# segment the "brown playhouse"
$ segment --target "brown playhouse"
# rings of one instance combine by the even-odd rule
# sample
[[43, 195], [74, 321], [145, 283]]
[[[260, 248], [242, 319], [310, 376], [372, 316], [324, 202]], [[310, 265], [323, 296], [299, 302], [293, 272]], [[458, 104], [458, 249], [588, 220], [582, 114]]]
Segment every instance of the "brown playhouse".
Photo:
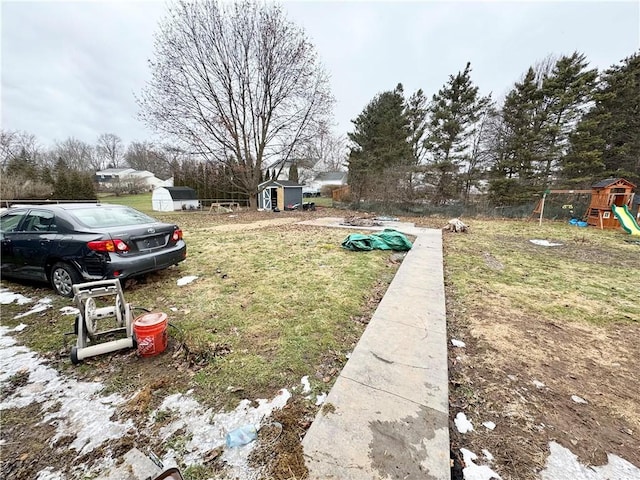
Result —
[[[595, 226], [602, 229], [616, 229], [621, 226], [612, 209], [612, 206], [621, 207], [626, 206], [629, 210], [633, 210], [634, 200], [634, 195], [633, 191], [636, 186], [624, 178], [608, 178], [595, 183], [590, 190], [546, 190], [536, 205], [531, 215], [530, 219], [538, 217], [541, 225], [545, 209], [545, 202], [549, 194], [573, 195], [580, 194], [591, 194], [589, 206], [584, 216], [583, 220], [589, 225]], [[638, 215], [640, 216], [640, 206]]]
[[634, 196], [633, 190], [636, 186], [624, 178], [609, 178], [598, 182], [592, 186], [592, 191], [590, 204], [585, 215], [587, 223], [602, 229], [615, 229], [620, 228], [620, 224], [612, 210], [612, 206], [632, 208]]

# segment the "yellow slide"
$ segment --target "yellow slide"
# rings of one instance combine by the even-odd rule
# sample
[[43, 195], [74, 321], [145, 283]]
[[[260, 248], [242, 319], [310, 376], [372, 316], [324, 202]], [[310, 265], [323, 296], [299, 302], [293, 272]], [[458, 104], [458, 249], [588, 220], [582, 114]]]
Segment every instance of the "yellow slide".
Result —
[[632, 235], [640, 235], [640, 228], [638, 224], [629, 211], [626, 205], [620, 206], [612, 205], [612, 211], [619, 221], [623, 229], [627, 232]]

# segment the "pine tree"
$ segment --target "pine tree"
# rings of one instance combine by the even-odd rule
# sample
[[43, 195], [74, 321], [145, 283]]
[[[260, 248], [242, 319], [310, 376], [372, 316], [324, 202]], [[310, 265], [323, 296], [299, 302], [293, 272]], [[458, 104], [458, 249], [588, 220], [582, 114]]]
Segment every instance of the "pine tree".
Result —
[[582, 119], [570, 139], [570, 148], [568, 154], [562, 159], [563, 175], [567, 182], [578, 185], [584, 185], [608, 176], [623, 177], [636, 184], [640, 184], [640, 51], [605, 71], [599, 81], [598, 88], [594, 95], [595, 105]]
[[428, 100], [421, 89], [419, 89], [407, 99], [405, 107], [405, 114], [408, 124], [408, 141], [411, 146], [413, 155], [412, 162], [416, 165], [420, 164], [424, 157], [426, 152], [425, 145], [425, 137], [427, 132], [428, 112]]
[[413, 159], [411, 147], [407, 140], [409, 133], [409, 127], [404, 107], [403, 87], [399, 83], [395, 90], [378, 94], [353, 121], [354, 131], [347, 134], [352, 143], [348, 159], [349, 183], [356, 201], [365, 198], [374, 198], [384, 201], [395, 201], [406, 185], [406, 177]]
[[544, 152], [538, 168], [541, 186], [546, 188], [553, 180], [558, 170], [560, 159], [565, 155], [568, 148], [569, 135], [574, 131], [578, 122], [582, 116], [586, 106], [591, 102], [597, 76], [597, 69], [586, 70], [588, 63], [584, 55], [575, 52], [570, 56], [563, 56], [555, 64], [550, 75], [544, 79], [541, 87], [545, 106], [545, 123], [542, 128], [544, 139]]
[[69, 169], [66, 163], [62, 158], [59, 157], [54, 167], [54, 176], [55, 180], [54, 189], [54, 197], [60, 200], [71, 199], [72, 197], [69, 182]]
[[471, 66], [469, 62], [463, 71], [449, 77], [448, 81], [433, 97], [429, 109], [430, 119], [429, 124], [430, 130], [425, 145], [431, 157], [428, 167], [430, 181], [435, 187], [432, 203], [436, 204], [443, 204], [452, 199], [460, 198], [463, 190], [463, 183], [461, 175], [464, 164], [470, 160], [473, 148], [472, 138], [475, 134], [477, 123], [490, 103], [490, 98], [479, 96], [479, 87], [475, 86], [470, 78]]
[[537, 189], [535, 185], [535, 165], [541, 160], [541, 126], [543, 122], [542, 114], [543, 94], [537, 83], [535, 70], [531, 66], [521, 82], [517, 82], [514, 87], [506, 96], [501, 113], [501, 129], [496, 162], [491, 168], [490, 197], [493, 203], [501, 205], [516, 204], [529, 200]]

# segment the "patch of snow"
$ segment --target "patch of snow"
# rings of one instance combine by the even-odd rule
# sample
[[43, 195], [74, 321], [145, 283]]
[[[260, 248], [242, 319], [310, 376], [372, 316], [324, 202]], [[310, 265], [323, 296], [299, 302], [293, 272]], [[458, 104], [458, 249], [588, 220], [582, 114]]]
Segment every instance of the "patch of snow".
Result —
[[176, 307], [170, 307], [170, 310], [173, 312], [177, 312], [178, 310], [178, 308]]
[[541, 246], [550, 247], [558, 246], [562, 246], [564, 244], [550, 242], [547, 240], [535, 239], [531, 239], [530, 242], [537, 245]]
[[474, 463], [478, 458], [476, 454], [466, 449], [462, 448], [459, 450], [462, 454], [465, 465], [463, 469], [463, 476], [465, 480], [502, 480], [500, 476], [489, 467], [485, 465], [477, 465]]
[[555, 442], [549, 442], [550, 454], [546, 462], [545, 468], [540, 473], [541, 480], [563, 480], [567, 479], [578, 480], [607, 480], [611, 479], [640, 480], [640, 469], [622, 458], [611, 454], [607, 454], [608, 459], [608, 463], [602, 466], [592, 466], [588, 467], [583, 465], [578, 462], [577, 456], [568, 449]]
[[507, 378], [512, 381], [517, 381], [517, 377], [514, 375], [507, 375]]
[[301, 380], [301, 383], [303, 386], [302, 394], [306, 394], [311, 392], [311, 388], [308, 375], [304, 375]]
[[18, 319], [32, 314], [41, 312], [47, 309], [52, 307], [52, 301], [49, 297], [44, 297], [37, 302], [30, 310], [24, 313], [16, 315], [12, 318]]
[[482, 423], [482, 425], [486, 427], [486, 428], [490, 430], [494, 430], [496, 426], [496, 425], [494, 422], [490, 421], [487, 421]]
[[[179, 418], [160, 429], [160, 435], [165, 440], [179, 430], [184, 429], [185, 438], [190, 438], [185, 447], [187, 452], [183, 458], [184, 464], [188, 466], [201, 463], [205, 453], [215, 448], [225, 445], [225, 437], [228, 432], [241, 426], [249, 424], [259, 425], [264, 417], [269, 417], [274, 409], [282, 408], [287, 402], [291, 395], [286, 389], [282, 389], [278, 395], [270, 402], [264, 399], [257, 399], [258, 407], [251, 407], [252, 402], [246, 399], [241, 401], [237, 408], [230, 412], [217, 413], [200, 405], [196, 400], [189, 395], [184, 395], [179, 393], [166, 397], [158, 410], [169, 410], [179, 414]], [[248, 456], [254, 447], [253, 443], [231, 449], [225, 449], [221, 458], [231, 469], [230, 478], [240, 477], [246, 479], [249, 470], [248, 461]], [[175, 460], [175, 452], [170, 449], [162, 460], [165, 465]], [[154, 417], [155, 411], [150, 418]]]
[[537, 380], [533, 380], [532, 383], [536, 388], [541, 389], [539, 388], [544, 388], [546, 385], [544, 383]]
[[197, 276], [192, 276], [186, 276], [181, 278], [177, 280], [177, 285], [179, 286], [183, 286], [188, 284], [194, 281], [199, 277]]
[[454, 347], [464, 348], [466, 346], [465, 342], [455, 339], [451, 339], [451, 342]]
[[63, 307], [59, 310], [62, 314], [63, 315], [77, 315], [80, 313], [78, 309], [74, 307], [70, 306], [67, 306]]
[[[44, 364], [35, 353], [23, 346], [17, 345], [14, 339], [6, 335], [9, 330], [0, 325], [0, 382], [0, 386], [19, 371], [29, 372], [28, 383], [0, 402], [0, 411], [12, 408], [22, 408], [35, 402], [41, 404], [41, 411], [47, 412], [41, 423], [56, 425], [56, 434], [50, 441], [52, 445], [59, 439], [66, 436], [72, 436], [76, 439], [69, 445], [81, 455], [88, 453], [109, 439], [118, 439], [134, 426], [131, 420], [124, 423], [110, 421], [116, 407], [125, 401], [123, 397], [112, 395], [105, 397], [98, 395], [104, 385], [93, 382], [81, 382], [60, 377], [57, 371]], [[49, 411], [57, 405], [58, 411]]]
[[315, 405], [318, 406], [322, 405], [325, 401], [327, 396], [326, 392], [316, 396], [316, 398]]
[[33, 300], [20, 294], [14, 293], [9, 290], [10, 289], [4, 288], [0, 288], [0, 303], [5, 305], [17, 302], [18, 305], [23, 305], [32, 301]]
[[454, 419], [454, 423], [459, 432], [463, 434], [474, 430], [472, 423], [468, 420], [466, 416], [463, 412], [459, 412]]
[[482, 449], [482, 452], [485, 458], [490, 462], [494, 460], [494, 456], [486, 449]]
[[19, 332], [23, 331], [28, 325], [21, 323], [12, 329], [12, 331]]
[[[36, 353], [23, 346], [17, 344], [16, 340], [8, 335], [9, 327], [0, 326], [0, 388], [14, 375], [22, 370], [29, 373], [28, 382], [0, 402], [0, 411], [12, 408], [21, 408], [35, 402], [39, 403], [44, 416], [41, 423], [56, 426], [55, 435], [49, 439], [51, 446], [61, 438], [69, 436], [75, 440], [68, 446], [76, 450], [79, 456], [90, 452], [109, 440], [115, 440], [132, 433], [136, 427], [132, 421], [120, 422], [111, 421], [117, 409], [129, 400], [116, 394], [105, 396], [100, 395], [103, 385], [96, 382], [81, 382], [63, 377], [37, 357]], [[157, 411], [170, 410], [178, 413], [172, 423], [160, 429], [161, 440], [166, 440], [180, 429], [184, 429], [184, 437], [190, 439], [186, 446], [186, 455], [180, 460], [188, 466], [201, 463], [205, 454], [214, 448], [225, 445], [225, 437], [228, 432], [242, 425], [251, 424], [259, 425], [264, 418], [270, 416], [273, 410], [284, 406], [292, 395], [284, 388], [272, 401], [257, 399], [257, 407], [252, 407], [251, 400], [242, 400], [236, 409], [230, 412], [218, 412], [202, 406], [191, 396], [194, 390], [166, 397], [158, 410], [151, 413], [147, 420], [147, 425], [152, 425]], [[252, 480], [259, 478], [259, 472], [248, 465], [248, 456], [253, 448], [252, 443], [238, 448], [225, 449], [221, 459], [231, 468], [231, 477]], [[115, 465], [116, 459], [105, 457], [98, 462], [85, 467], [85, 473], [92, 474], [107, 471]], [[35, 480], [62, 480], [65, 474], [46, 467], [35, 476]], [[183, 454], [170, 450], [162, 460], [166, 468], [177, 465], [176, 457]]]
[[56, 471], [51, 467], [47, 467], [39, 472], [38, 472], [35, 480], [63, 480], [66, 478], [62, 472]]
[[572, 395], [571, 398], [572, 401], [579, 404], [587, 404], [588, 402], [584, 399], [583, 398], [576, 395]]

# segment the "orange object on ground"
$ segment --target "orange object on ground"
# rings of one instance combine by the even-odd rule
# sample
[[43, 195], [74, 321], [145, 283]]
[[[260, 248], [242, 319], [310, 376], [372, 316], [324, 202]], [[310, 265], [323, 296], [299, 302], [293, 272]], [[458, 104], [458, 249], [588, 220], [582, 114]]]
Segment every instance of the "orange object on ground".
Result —
[[143, 357], [152, 356], [161, 353], [166, 349], [168, 337], [167, 334], [168, 318], [166, 313], [160, 312], [153, 312], [144, 314], [136, 318], [133, 324], [133, 329], [137, 344], [138, 353]]

